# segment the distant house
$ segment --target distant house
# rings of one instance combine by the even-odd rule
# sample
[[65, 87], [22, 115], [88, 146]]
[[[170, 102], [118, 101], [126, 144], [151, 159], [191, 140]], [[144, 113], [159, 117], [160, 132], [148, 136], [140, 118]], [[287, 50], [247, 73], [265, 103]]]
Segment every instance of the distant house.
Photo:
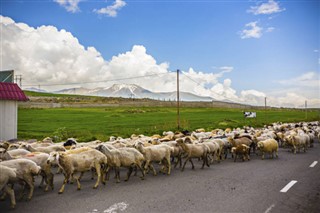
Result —
[[18, 114], [17, 116], [18, 101], [27, 101], [28, 99], [27, 97], [17, 84], [14, 83], [0, 82], [0, 140], [5, 140], [16, 139], [17, 137], [17, 122]]

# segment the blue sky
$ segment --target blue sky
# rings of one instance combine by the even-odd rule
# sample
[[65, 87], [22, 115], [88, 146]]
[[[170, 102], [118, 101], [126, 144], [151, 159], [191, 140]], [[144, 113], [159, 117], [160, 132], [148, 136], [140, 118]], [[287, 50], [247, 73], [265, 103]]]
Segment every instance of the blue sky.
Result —
[[[97, 67], [100, 71], [91, 72], [101, 76], [120, 76], [122, 75], [101, 74], [102, 72], [122, 72], [122, 70], [143, 74], [149, 73], [151, 68], [144, 67], [145, 72], [140, 72], [138, 68], [120, 68], [128, 63], [124, 60], [133, 52], [134, 46], [140, 47], [132, 60], [136, 60], [134, 64], [138, 66], [141, 61], [141, 55], [151, 60], [150, 57], [155, 60], [155, 64], [149, 63], [153, 67], [160, 66], [160, 70], [172, 71], [180, 69], [200, 83], [200, 86], [205, 88], [189, 88], [198, 86], [186, 83], [185, 89], [200, 95], [214, 95], [209, 92], [219, 93], [221, 97], [236, 100], [241, 102], [250, 99], [253, 104], [261, 104], [262, 95], [270, 97], [274, 105], [298, 106], [302, 104], [291, 103], [298, 98], [301, 99], [304, 104], [304, 99], [309, 99], [312, 104], [319, 107], [319, 35], [320, 23], [319, 24], [320, 4], [319, 1], [129, 1], [129, 0], [116, 0], [116, 1], [79, 1], [79, 0], [56, 0], [56, 1], [1, 1], [1, 16], [12, 19], [14, 23], [25, 23], [27, 26], [38, 30], [37, 33], [40, 33], [40, 26], [49, 26], [57, 28], [57, 34], [61, 34], [61, 29], [71, 33], [73, 37], [77, 39], [80, 46], [82, 45], [86, 52], [88, 47], [94, 47], [106, 64]], [[10, 61], [3, 51], [1, 69], [10, 68]], [[16, 71], [28, 76], [28, 73], [23, 65], [14, 68]], [[49, 55], [45, 60], [55, 65], [51, 58], [54, 53], [47, 49]], [[109, 65], [116, 62], [121, 63], [115, 66], [121, 70], [112, 69]], [[62, 74], [60, 75], [63, 81], [70, 82], [69, 79]], [[27, 83], [36, 84], [35, 80], [26, 78]], [[170, 82], [162, 88], [173, 89]], [[74, 67], [73, 73], [84, 73]], [[42, 75], [44, 71], [40, 64], [38, 69]], [[4, 27], [0, 28], [5, 31], [9, 25], [4, 24]], [[22, 54], [17, 47], [15, 54]], [[129, 74], [123, 71], [123, 77]], [[59, 77], [55, 76], [56, 81], [60, 80]], [[15, 52], [14, 49], [10, 49], [11, 52]], [[68, 56], [71, 57], [74, 54], [71, 53]], [[64, 50], [62, 45], [60, 51]], [[212, 81], [205, 80], [210, 78]], [[46, 42], [52, 44], [46, 39]], [[51, 70], [49, 74], [53, 75]]]

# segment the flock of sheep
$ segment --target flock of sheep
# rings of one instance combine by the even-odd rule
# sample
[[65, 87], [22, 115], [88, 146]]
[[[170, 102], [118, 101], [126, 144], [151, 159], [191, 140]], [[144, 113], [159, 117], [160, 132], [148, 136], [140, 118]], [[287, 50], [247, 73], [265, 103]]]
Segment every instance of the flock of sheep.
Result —
[[[278, 147], [288, 148], [295, 154], [302, 151], [306, 152], [308, 148], [312, 147], [316, 137], [320, 140], [320, 128], [319, 121], [314, 122], [292, 123], [275, 123], [269, 126], [258, 129], [248, 127], [233, 129], [217, 129], [207, 132], [203, 129], [198, 129], [192, 132], [164, 132], [162, 136], [158, 135], [149, 136], [139, 135], [133, 135], [129, 138], [116, 138], [111, 136], [108, 142], [95, 141], [83, 143], [79, 143], [74, 139], [69, 139], [65, 142], [55, 143], [49, 138], [37, 142], [29, 143], [21, 141], [12, 143], [6, 142], [0, 142], [0, 191], [2, 195], [1, 199], [5, 199], [6, 194], [10, 196], [12, 209], [16, 204], [13, 185], [17, 183], [22, 185], [20, 199], [24, 198], [25, 188], [29, 189], [26, 200], [31, 200], [34, 189], [34, 176], [40, 175], [42, 179], [40, 186], [45, 185], [44, 191], [54, 188], [53, 181], [53, 167], [57, 167], [59, 171], [63, 173], [65, 177], [58, 194], [63, 193], [67, 183], [76, 181], [78, 190], [82, 189], [80, 181], [84, 173], [88, 171], [92, 171], [92, 179], [96, 178], [93, 188], [97, 188], [100, 182], [105, 184], [109, 177], [111, 169], [115, 172], [116, 183], [120, 182], [120, 167], [128, 168], [127, 177], [124, 181], [128, 181], [132, 173], [141, 173], [141, 179], [144, 179], [147, 172], [152, 171], [153, 175], [157, 175], [154, 164], [160, 164], [160, 172], [170, 175], [173, 163], [175, 167], [179, 165], [182, 172], [189, 161], [194, 169], [193, 159], [202, 160], [202, 168], [211, 164], [215, 161], [219, 162], [226, 159], [231, 155], [235, 162], [238, 158], [249, 161], [251, 152], [258, 154], [264, 159], [266, 152], [271, 158], [278, 157]], [[81, 174], [77, 177], [73, 176], [77, 172]]]

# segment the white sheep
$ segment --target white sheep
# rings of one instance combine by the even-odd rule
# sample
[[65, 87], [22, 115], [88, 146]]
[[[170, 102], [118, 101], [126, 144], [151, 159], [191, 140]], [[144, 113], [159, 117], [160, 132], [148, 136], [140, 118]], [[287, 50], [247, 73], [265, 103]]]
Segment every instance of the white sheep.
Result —
[[0, 148], [0, 159], [5, 160], [10, 160], [16, 158], [18, 156], [22, 156], [30, 153], [31, 152], [24, 149], [16, 149], [7, 151], [6, 149]]
[[203, 143], [195, 144], [188, 144], [182, 139], [176, 139], [177, 142], [182, 148], [186, 154], [186, 159], [181, 170], [182, 171], [184, 171], [185, 166], [188, 160], [192, 165], [192, 169], [194, 169], [194, 165], [192, 161], [192, 158], [201, 158], [203, 159], [203, 163], [201, 168], [203, 169], [205, 164], [209, 167], [208, 158], [207, 156], [210, 151], [210, 149], [207, 145]]
[[43, 190], [48, 191], [50, 186], [53, 191], [54, 186], [53, 185], [53, 178], [54, 176], [51, 170], [51, 164], [48, 164], [47, 161], [49, 154], [45, 153], [37, 152], [33, 153], [27, 154], [18, 158], [22, 158], [31, 160], [41, 167], [41, 170], [40, 174], [42, 177], [42, 179], [39, 187], [42, 187], [44, 181], [46, 184], [45, 189]]
[[65, 177], [62, 185], [59, 191], [59, 194], [63, 193], [65, 188], [66, 184], [73, 174], [77, 172], [81, 172], [81, 175], [76, 179], [77, 183], [77, 189], [80, 190], [81, 188], [80, 179], [83, 173], [90, 170], [94, 168], [98, 176], [97, 180], [93, 188], [96, 189], [98, 186], [100, 181], [105, 184], [103, 176], [105, 171], [100, 168], [106, 168], [107, 162], [107, 157], [103, 154], [97, 150], [85, 147], [89, 150], [85, 151], [82, 151], [78, 153], [74, 150], [70, 150], [69, 153], [61, 152], [54, 152], [50, 153], [50, 155], [48, 159], [48, 163], [55, 162], [57, 161], [59, 166], [63, 171]]
[[260, 158], [264, 159], [265, 152], [271, 154], [271, 158], [273, 158], [273, 153], [275, 153], [275, 156], [278, 157], [278, 144], [276, 140], [272, 139], [266, 139], [268, 140], [260, 141], [257, 143], [257, 147], [260, 151], [262, 153], [262, 157]]
[[[157, 175], [157, 173], [155, 169], [152, 164], [152, 162], [160, 162], [167, 167], [167, 174], [170, 175], [171, 169], [171, 163], [170, 158], [171, 154], [174, 150], [173, 148], [169, 146], [164, 144], [154, 145], [146, 147], [144, 147], [142, 142], [138, 142], [135, 146], [143, 155], [145, 159], [145, 165], [144, 167], [145, 171], [150, 167], [153, 171], [153, 176]], [[164, 168], [161, 170], [164, 171]]]
[[10, 186], [9, 188], [8, 183], [13, 180], [16, 179], [16, 169], [11, 168], [3, 165], [0, 165], [0, 174], [1, 172], [0, 179], [0, 193], [3, 189], [4, 193], [9, 194], [11, 202], [11, 208], [15, 208], [16, 203], [15, 198], [14, 191]]
[[61, 145], [52, 145], [43, 147], [39, 146], [41, 147], [36, 147], [36, 148], [28, 144], [29, 145], [22, 146], [23, 149], [25, 147], [28, 151], [35, 152], [41, 152], [49, 154], [52, 152], [62, 151], [66, 151], [66, 149]]
[[107, 146], [103, 145], [99, 145], [99, 146], [95, 148], [107, 156], [108, 160], [108, 166], [114, 168], [116, 177], [118, 184], [120, 181], [120, 167], [124, 167], [128, 168], [127, 179], [126, 177], [125, 181], [128, 181], [132, 172], [134, 167], [137, 167], [142, 172], [142, 176], [141, 179], [144, 179], [144, 172], [142, 168], [142, 165], [144, 161], [144, 158], [142, 154], [137, 150], [133, 148], [123, 148], [115, 149], [117, 148], [111, 149], [110, 150]]
[[40, 172], [41, 168], [34, 162], [28, 159], [11, 159], [13, 160], [9, 160], [0, 162], [0, 165], [3, 165], [12, 168], [16, 169], [16, 178], [11, 181], [22, 183], [22, 182], [27, 184], [30, 190], [28, 196], [27, 195], [27, 200], [31, 200], [33, 194], [34, 188], [33, 176], [38, 175]]

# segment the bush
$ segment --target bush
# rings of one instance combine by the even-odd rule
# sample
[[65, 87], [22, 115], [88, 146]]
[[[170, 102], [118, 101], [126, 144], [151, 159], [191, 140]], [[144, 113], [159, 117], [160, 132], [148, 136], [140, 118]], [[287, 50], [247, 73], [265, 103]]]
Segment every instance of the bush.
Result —
[[69, 138], [73, 137], [73, 136], [70, 130], [69, 130], [65, 127], [60, 127], [62, 128], [58, 128], [54, 133], [53, 131], [53, 135], [52, 138], [54, 142], [58, 142], [66, 140]]

